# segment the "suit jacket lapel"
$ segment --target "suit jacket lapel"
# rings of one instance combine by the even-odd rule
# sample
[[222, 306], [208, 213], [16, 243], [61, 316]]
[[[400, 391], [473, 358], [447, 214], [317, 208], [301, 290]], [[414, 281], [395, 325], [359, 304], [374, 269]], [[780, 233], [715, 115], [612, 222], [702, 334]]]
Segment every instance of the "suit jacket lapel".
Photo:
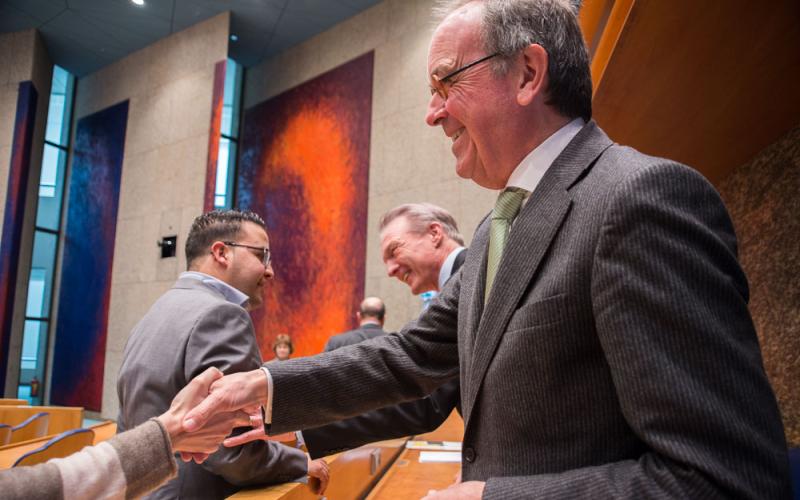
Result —
[[488, 302], [483, 306], [486, 261], [488, 250], [488, 220], [481, 225], [470, 248], [480, 260], [470, 308], [477, 317], [471, 317], [469, 322], [470, 362], [466, 379], [465, 400], [461, 402], [466, 422], [469, 418], [483, 380], [507, 325], [524, 293], [528, 288], [546, 252], [568, 213], [572, 202], [568, 189], [578, 181], [604, 150], [613, 144], [592, 121], [585, 126], [553, 163], [514, 222]]

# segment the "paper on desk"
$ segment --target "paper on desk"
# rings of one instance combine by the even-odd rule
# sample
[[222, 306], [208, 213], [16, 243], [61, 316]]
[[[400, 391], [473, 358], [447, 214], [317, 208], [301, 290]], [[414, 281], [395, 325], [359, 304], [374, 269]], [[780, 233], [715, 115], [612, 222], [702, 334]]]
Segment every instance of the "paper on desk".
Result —
[[435, 441], [411, 440], [406, 443], [406, 449], [415, 449], [437, 451], [461, 451], [461, 442], [455, 441]]
[[419, 463], [461, 463], [461, 452], [443, 451], [421, 451], [419, 459]]

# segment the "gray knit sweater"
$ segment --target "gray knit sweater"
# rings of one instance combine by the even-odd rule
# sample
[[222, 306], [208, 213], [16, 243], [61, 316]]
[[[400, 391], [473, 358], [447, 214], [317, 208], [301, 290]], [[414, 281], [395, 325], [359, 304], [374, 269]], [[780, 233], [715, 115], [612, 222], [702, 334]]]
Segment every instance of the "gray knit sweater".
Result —
[[94, 446], [90, 446], [65, 458], [52, 460], [35, 466], [14, 468], [0, 471], [0, 496], [4, 499], [83, 499], [87, 498], [120, 499], [137, 498], [149, 492], [176, 475], [177, 468], [171, 449], [169, 437], [157, 419], [152, 419], [135, 428]]

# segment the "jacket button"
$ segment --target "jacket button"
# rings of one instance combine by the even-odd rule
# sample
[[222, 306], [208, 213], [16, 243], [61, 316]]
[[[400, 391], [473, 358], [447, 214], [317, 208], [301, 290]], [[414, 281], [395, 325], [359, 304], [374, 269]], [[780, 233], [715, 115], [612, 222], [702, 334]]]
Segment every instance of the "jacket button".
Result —
[[475, 451], [472, 446], [467, 446], [464, 450], [463, 455], [464, 459], [469, 463], [471, 463], [475, 461], [476, 455]]

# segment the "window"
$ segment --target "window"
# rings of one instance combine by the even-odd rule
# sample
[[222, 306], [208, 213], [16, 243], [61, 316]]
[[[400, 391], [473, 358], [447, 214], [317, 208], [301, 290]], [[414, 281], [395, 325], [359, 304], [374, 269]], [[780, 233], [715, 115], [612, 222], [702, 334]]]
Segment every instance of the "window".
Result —
[[54, 66], [39, 184], [39, 192], [31, 267], [28, 283], [28, 289], [20, 366], [18, 398], [27, 398], [32, 404], [40, 404], [43, 400], [52, 297], [61, 218], [65, 173], [69, 151], [71, 114], [74, 91], [74, 77], [62, 68]]
[[233, 199], [233, 184], [236, 167], [239, 133], [242, 80], [242, 67], [232, 59], [227, 59], [221, 122], [221, 134], [218, 153], [214, 204], [215, 208], [231, 208]]

